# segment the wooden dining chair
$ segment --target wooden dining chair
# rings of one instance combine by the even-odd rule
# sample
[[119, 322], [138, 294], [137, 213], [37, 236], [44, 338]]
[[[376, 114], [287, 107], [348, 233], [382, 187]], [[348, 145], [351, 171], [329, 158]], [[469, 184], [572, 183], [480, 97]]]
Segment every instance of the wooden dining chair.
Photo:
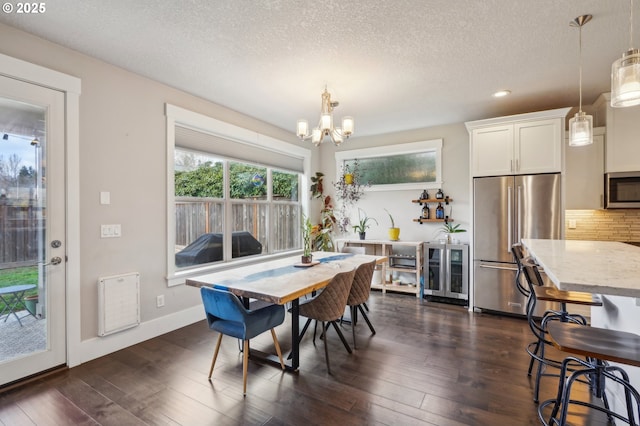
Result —
[[304, 317], [308, 318], [299, 336], [301, 341], [312, 320], [320, 321], [322, 326], [326, 364], [328, 373], [331, 374], [327, 341], [327, 334], [330, 324], [335, 329], [343, 344], [349, 353], [353, 353], [337, 323], [344, 311], [355, 274], [355, 270], [352, 271], [339, 273], [335, 275], [323, 291], [313, 298], [301, 302], [299, 306], [299, 314]]
[[271, 305], [253, 310], [246, 309], [236, 295], [228, 291], [207, 287], [201, 287], [201, 293], [209, 328], [219, 332], [219, 336], [216, 345], [208, 377], [210, 380], [215, 364], [223, 335], [231, 336], [243, 341], [243, 395], [246, 395], [249, 348], [249, 340], [268, 330], [270, 330], [281, 366], [284, 371], [285, 367], [280, 348], [274, 328], [283, 323], [285, 316], [285, 308], [281, 305]]

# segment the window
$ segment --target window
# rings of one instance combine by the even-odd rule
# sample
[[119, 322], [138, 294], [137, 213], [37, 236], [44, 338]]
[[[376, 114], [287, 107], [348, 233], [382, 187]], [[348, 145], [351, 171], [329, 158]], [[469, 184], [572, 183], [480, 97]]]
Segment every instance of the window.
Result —
[[[306, 198], [299, 195], [306, 175], [304, 171], [309, 163], [310, 151], [262, 136], [167, 104], [169, 167], [168, 215], [168, 273], [170, 285], [180, 284], [184, 279], [185, 274], [229, 266], [236, 262], [254, 261], [264, 256], [273, 256], [301, 248], [300, 224], [302, 212], [306, 209]], [[269, 145], [238, 139], [249, 135], [268, 141]], [[194, 127], [194, 121], [200, 125]]]
[[361, 183], [370, 182], [371, 186], [366, 189], [371, 191], [382, 190], [411, 189], [438, 188], [441, 183], [441, 159], [442, 139], [379, 147], [345, 151], [340, 151], [335, 154], [337, 174], [344, 170], [353, 170], [357, 163], [358, 178]]

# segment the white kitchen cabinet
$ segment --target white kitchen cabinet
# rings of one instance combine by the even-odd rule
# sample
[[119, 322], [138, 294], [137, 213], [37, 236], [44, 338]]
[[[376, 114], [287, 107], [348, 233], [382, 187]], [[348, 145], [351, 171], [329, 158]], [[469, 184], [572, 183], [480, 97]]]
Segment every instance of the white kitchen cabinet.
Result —
[[604, 197], [604, 151], [605, 143], [604, 139], [605, 127], [594, 128], [593, 144], [584, 146], [572, 147], [568, 146], [568, 140], [565, 146], [565, 208], [569, 210], [574, 209], [602, 209]]
[[471, 162], [472, 176], [489, 176], [523, 174], [560, 172], [562, 168], [562, 143], [564, 139], [564, 120], [570, 108], [563, 108], [554, 110], [481, 120], [465, 123], [470, 135]]
[[640, 171], [640, 144], [637, 137], [640, 133], [640, 106], [621, 108], [613, 108], [607, 102], [606, 125], [606, 159], [605, 172]]

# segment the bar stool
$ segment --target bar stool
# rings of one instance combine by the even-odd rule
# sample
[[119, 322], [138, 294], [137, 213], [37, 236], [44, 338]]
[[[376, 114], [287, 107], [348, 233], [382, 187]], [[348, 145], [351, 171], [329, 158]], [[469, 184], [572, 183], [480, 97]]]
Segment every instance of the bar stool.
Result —
[[[581, 405], [607, 414], [610, 422], [614, 417], [631, 425], [637, 425], [634, 409], [640, 411], [640, 394], [631, 386], [627, 373], [619, 366], [609, 365], [608, 361], [640, 367], [640, 336], [632, 333], [561, 322], [548, 323], [548, 331], [554, 346], [565, 352], [586, 357], [586, 360], [571, 355], [562, 361], [557, 397], [541, 403], [538, 409], [538, 417], [544, 425], [565, 425], [570, 404]], [[611, 410], [606, 397], [605, 388], [606, 379], [623, 386], [628, 418]], [[592, 395], [603, 400], [604, 406], [599, 406], [587, 401], [571, 400], [571, 390], [574, 383], [582, 377], [589, 381]], [[548, 423], [544, 418], [543, 410], [552, 403], [553, 407]], [[582, 368], [573, 368], [573, 372], [567, 378], [570, 364], [578, 364]]]
[[[547, 337], [547, 325], [552, 322], [562, 322], [588, 325], [583, 315], [568, 313], [566, 307], [567, 303], [580, 304], [586, 304], [592, 306], [597, 306], [602, 304], [601, 300], [591, 298], [589, 293], [568, 292], [545, 287], [537, 265], [531, 257], [519, 261], [520, 271], [524, 274], [527, 287], [524, 291], [528, 294], [527, 307], [527, 318], [530, 328], [536, 339], [528, 345], [526, 350], [531, 357], [528, 370], [528, 377], [532, 374], [534, 362], [538, 361], [533, 399], [536, 404], [539, 400], [539, 391], [541, 378], [546, 376], [559, 377], [559, 374], [547, 373], [545, 368], [550, 367], [560, 370], [562, 364], [562, 360], [548, 357], [545, 353], [546, 346], [552, 346], [552, 342]], [[546, 310], [540, 319], [534, 316], [538, 298], [545, 300], [560, 303], [561, 311]], [[513, 246], [513, 251], [517, 260], [522, 253], [522, 247]]]

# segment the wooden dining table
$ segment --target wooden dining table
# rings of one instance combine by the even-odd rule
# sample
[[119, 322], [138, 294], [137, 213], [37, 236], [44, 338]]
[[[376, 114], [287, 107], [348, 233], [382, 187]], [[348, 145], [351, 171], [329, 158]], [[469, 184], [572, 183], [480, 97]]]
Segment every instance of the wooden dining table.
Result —
[[[314, 262], [311, 266], [300, 264], [300, 255], [282, 258], [188, 278], [185, 283], [190, 286], [199, 287], [206, 286], [230, 291], [243, 299], [245, 306], [249, 306], [250, 298], [279, 305], [291, 303], [291, 358], [285, 364], [287, 371], [297, 371], [300, 365], [299, 348], [299, 298], [325, 287], [336, 274], [353, 270], [362, 264], [374, 261], [378, 264], [386, 262], [388, 257], [346, 253], [314, 252], [313, 257]], [[278, 363], [277, 358], [252, 349], [250, 353], [250, 357]]]

